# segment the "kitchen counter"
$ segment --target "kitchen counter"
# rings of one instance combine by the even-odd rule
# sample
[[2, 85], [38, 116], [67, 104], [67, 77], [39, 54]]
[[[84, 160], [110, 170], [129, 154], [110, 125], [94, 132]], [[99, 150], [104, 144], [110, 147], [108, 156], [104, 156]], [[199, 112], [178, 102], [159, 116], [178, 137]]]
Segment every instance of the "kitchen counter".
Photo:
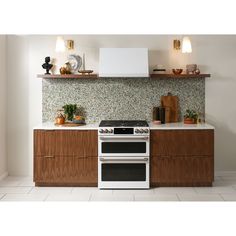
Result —
[[200, 124], [195, 124], [191, 125], [182, 123], [184, 122], [172, 123], [163, 124], [159, 125], [153, 124], [153, 122], [150, 122], [149, 124], [150, 130], [183, 130], [201, 130], [205, 129], [207, 130], [212, 129], [216, 129], [211, 125], [206, 123]]
[[80, 126], [70, 127], [57, 126], [52, 122], [44, 122], [46, 123], [42, 123], [35, 127], [34, 126], [34, 130], [40, 130], [38, 129], [43, 130], [97, 130], [99, 125], [98, 123], [88, 124]]
[[[193, 130], [211, 129], [215, 129], [212, 125], [205, 123], [201, 124], [187, 125], [182, 122], [174, 123], [170, 123], [158, 125], [153, 124], [153, 122], [150, 122], [149, 124], [150, 130], [172, 130], [170, 129], [176, 130], [180, 129], [181, 130], [185, 129], [188, 130], [188, 129]], [[87, 124], [83, 126], [70, 127], [56, 126], [55, 126], [53, 122], [44, 122], [46, 123], [42, 123], [35, 127], [34, 126], [34, 130], [41, 129], [50, 130], [97, 130], [99, 126], [99, 123]]]
[[[211, 125], [206, 123], [200, 124], [187, 125], [182, 122], [174, 123], [170, 123], [158, 125], [153, 124], [153, 122], [150, 122], [149, 124], [150, 130], [195, 130], [201, 130], [205, 129], [207, 130], [212, 129], [216, 129]], [[51, 130], [97, 130], [99, 127], [99, 123], [85, 124], [87, 125], [81, 126], [71, 127], [55, 126], [53, 122], [44, 122], [46, 123], [42, 123], [35, 127], [34, 126], [34, 130], [40, 129]]]

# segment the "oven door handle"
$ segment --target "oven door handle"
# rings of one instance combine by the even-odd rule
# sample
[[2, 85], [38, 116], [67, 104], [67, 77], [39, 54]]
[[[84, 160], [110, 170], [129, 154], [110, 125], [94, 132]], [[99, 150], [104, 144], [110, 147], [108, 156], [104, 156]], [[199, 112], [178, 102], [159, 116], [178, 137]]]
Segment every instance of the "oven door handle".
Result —
[[131, 159], [133, 158], [127, 159], [122, 159], [120, 158], [114, 159], [100, 158], [100, 161], [124, 161], [122, 162], [129, 161], [148, 161], [148, 158], [136, 159]]
[[113, 137], [99, 137], [100, 140], [147, 140], [149, 139], [148, 135], [147, 137], [134, 137], [136, 136], [132, 137], [122, 137], [124, 136], [120, 137], [116, 137], [112, 136]]

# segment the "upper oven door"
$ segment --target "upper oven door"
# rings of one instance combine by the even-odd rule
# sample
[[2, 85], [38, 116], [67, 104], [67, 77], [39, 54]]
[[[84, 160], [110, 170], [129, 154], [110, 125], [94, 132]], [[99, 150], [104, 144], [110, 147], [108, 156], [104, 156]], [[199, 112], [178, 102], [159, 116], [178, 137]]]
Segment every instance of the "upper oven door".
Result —
[[149, 156], [149, 136], [103, 136], [99, 137], [99, 156], [105, 156], [103, 157], [110, 156]]

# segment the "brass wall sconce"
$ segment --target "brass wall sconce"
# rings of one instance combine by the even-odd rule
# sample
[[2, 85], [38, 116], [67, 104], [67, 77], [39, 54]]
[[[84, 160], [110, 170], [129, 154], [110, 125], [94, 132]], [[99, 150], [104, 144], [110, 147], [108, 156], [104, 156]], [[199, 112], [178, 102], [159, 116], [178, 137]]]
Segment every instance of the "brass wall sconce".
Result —
[[182, 46], [180, 40], [175, 39], [174, 41], [173, 39], [173, 47], [175, 50], [179, 50], [182, 49], [182, 53], [191, 53], [192, 51], [191, 41], [190, 38], [185, 36], [184, 38], [183, 36], [182, 42]]
[[72, 40], [67, 40], [66, 42], [66, 46], [68, 50], [73, 50], [74, 48], [74, 41]]
[[175, 39], [174, 41], [173, 39], [173, 48], [176, 50], [180, 50], [181, 46], [181, 44], [180, 40]]
[[68, 50], [73, 50], [74, 48], [74, 41], [72, 40], [66, 40], [66, 43], [65, 40], [64, 41], [63, 37], [59, 37], [61, 36], [57, 37], [56, 46], [56, 52], [65, 52], [66, 48]]

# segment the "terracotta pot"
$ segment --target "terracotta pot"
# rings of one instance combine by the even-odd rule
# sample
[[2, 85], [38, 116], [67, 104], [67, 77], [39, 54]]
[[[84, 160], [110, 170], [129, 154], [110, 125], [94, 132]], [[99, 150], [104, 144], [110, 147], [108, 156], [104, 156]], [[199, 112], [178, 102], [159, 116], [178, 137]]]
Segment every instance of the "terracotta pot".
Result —
[[195, 120], [196, 119], [190, 118], [184, 118], [184, 124], [195, 124], [196, 123]]
[[58, 117], [55, 119], [55, 123], [59, 125], [60, 125], [65, 123], [65, 118], [63, 117]]

